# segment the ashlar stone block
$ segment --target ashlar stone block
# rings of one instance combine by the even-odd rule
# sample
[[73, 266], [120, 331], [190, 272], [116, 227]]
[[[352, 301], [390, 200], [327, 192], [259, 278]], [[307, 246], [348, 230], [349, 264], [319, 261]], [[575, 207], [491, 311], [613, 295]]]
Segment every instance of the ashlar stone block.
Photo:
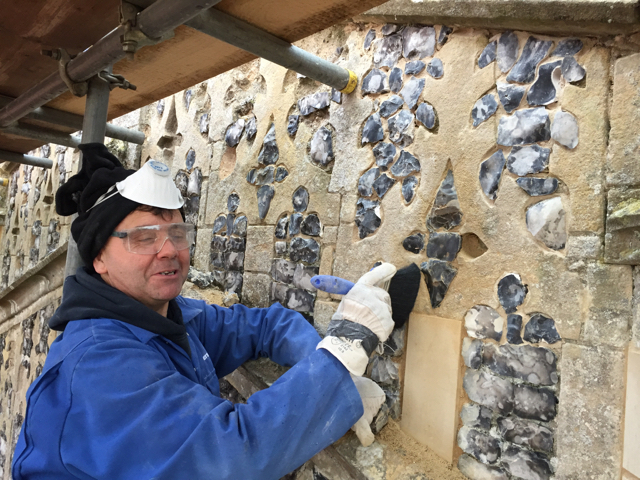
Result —
[[640, 476], [640, 350], [631, 347], [628, 352], [626, 378], [626, 390], [624, 432], [624, 443], [623, 468], [636, 476]]

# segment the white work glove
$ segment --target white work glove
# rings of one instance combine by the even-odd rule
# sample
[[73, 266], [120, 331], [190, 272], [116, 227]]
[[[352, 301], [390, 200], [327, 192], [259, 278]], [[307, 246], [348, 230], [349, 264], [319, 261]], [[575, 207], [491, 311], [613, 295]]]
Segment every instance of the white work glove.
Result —
[[366, 447], [372, 444], [375, 439], [374, 435], [371, 430], [370, 425], [376, 415], [385, 401], [386, 397], [384, 392], [375, 382], [368, 378], [351, 375], [352, 379], [361, 397], [364, 410], [364, 414], [351, 428], [356, 434], [362, 445]]
[[[318, 344], [317, 348], [324, 348], [330, 352], [354, 375], [362, 376], [367, 366], [370, 353], [376, 348], [375, 336], [372, 340], [371, 332], [377, 336], [377, 340], [383, 342], [387, 339], [394, 327], [391, 308], [390, 298], [386, 290], [375, 285], [382, 285], [393, 277], [396, 271], [396, 267], [388, 263], [383, 263], [361, 277], [351, 290], [345, 295], [332, 319], [328, 331], [328, 335]], [[358, 332], [358, 325], [365, 326], [367, 330]], [[367, 344], [367, 349], [363, 345], [364, 340]], [[343, 336], [336, 332], [341, 332], [345, 332]], [[349, 325], [350, 321], [357, 325]]]

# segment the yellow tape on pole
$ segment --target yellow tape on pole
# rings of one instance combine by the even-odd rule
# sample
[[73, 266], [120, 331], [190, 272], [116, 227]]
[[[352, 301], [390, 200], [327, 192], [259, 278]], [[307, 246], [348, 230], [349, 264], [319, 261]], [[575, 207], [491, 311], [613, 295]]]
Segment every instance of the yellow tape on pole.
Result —
[[357, 85], [358, 79], [357, 75], [353, 72], [349, 70], [348, 69], [349, 75], [349, 80], [345, 88], [341, 90], [341, 93], [348, 94], [352, 93], [355, 89]]

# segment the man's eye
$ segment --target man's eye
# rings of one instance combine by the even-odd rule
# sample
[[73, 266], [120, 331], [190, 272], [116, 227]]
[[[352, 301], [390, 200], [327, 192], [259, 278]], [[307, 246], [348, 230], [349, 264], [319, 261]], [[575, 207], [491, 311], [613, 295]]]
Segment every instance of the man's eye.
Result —
[[154, 243], [156, 239], [156, 235], [143, 234], [145, 235], [137, 235], [132, 237], [131, 240], [136, 243], [142, 244], [147, 243], [145, 244]]

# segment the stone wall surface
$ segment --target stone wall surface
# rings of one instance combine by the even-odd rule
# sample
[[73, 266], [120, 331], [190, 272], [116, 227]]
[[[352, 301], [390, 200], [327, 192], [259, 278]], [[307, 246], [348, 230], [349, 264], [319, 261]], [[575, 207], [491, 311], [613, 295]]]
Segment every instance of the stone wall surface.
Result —
[[[277, 301], [301, 313], [323, 335], [341, 297], [314, 290], [308, 279], [315, 274], [333, 274], [354, 281], [380, 261], [419, 265], [423, 277], [409, 326], [394, 331], [381, 353], [374, 354], [366, 374], [381, 385], [388, 398], [372, 425], [378, 440], [365, 449], [348, 433], [328, 456], [314, 459], [288, 478], [338, 480], [347, 475], [326, 458], [340, 458], [357, 471], [348, 478], [393, 479], [610, 479], [639, 474], [624, 439], [637, 439], [622, 427], [638, 423], [625, 409], [625, 386], [639, 382], [625, 363], [630, 342], [640, 346], [636, 259], [638, 186], [637, 139], [639, 45], [634, 37], [572, 37], [556, 27], [503, 31], [497, 19], [477, 28], [421, 25], [426, 3], [453, 18], [452, 3], [392, 1], [358, 20], [370, 22], [397, 13], [405, 24], [347, 22], [298, 43], [302, 48], [354, 71], [360, 80], [356, 91], [348, 96], [266, 61], [256, 60], [149, 106], [119, 122], [143, 129], [147, 139], [141, 148], [114, 141], [108, 145], [128, 166], [136, 167], [152, 158], [168, 164], [185, 200], [185, 220], [197, 226], [197, 238], [184, 294], [226, 305], [238, 302], [261, 308]], [[77, 169], [78, 151], [45, 145], [36, 154], [54, 159], [54, 169], [3, 166], [11, 181], [5, 192], [0, 312], [0, 383], [6, 389], [0, 399], [0, 467], [7, 468], [23, 416], [25, 389], [40, 371], [53, 335], [44, 326], [60, 298], [61, 272], [70, 220], [54, 214], [53, 193]], [[228, 398], [239, 402], [258, 389], [250, 379], [269, 384], [264, 365], [254, 363], [229, 378]], [[630, 2], [601, 3], [579, 22], [627, 24], [624, 12], [637, 11]], [[545, 2], [528, 2], [539, 11]]]

